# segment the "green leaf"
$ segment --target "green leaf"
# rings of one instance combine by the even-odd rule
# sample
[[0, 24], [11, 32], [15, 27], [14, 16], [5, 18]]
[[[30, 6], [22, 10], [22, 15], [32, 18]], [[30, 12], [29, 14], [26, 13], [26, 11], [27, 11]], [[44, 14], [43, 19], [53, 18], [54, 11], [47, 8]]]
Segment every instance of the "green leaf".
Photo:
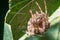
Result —
[[49, 21], [51, 24], [52, 25], [60, 21], [60, 7], [49, 17]]
[[[59, 16], [60, 12], [60, 6], [50, 17], [49, 22], [50, 20], [51, 27], [45, 34], [43, 37], [35, 36], [30, 37], [26, 36], [25, 37], [24, 40], [25, 40], [26, 37], [26, 40], [60, 40], [59, 38], [60, 34], [59, 35], [60, 31], [59, 33], [60, 28], [59, 30], [60, 26], [60, 14]], [[24, 36], [21, 36], [23, 37], [18, 40], [24, 39], [23, 38]], [[57, 14], [56, 15], [56, 13], [57, 13]]]
[[11, 27], [9, 24], [5, 23], [4, 24], [4, 31], [3, 40], [13, 40], [12, 32]]
[[[20, 37], [24, 36], [25, 33], [26, 32], [26, 28], [27, 28], [27, 23], [30, 17], [31, 17], [29, 11], [31, 9], [33, 10], [33, 13], [35, 13], [36, 10], [39, 11], [38, 7], [36, 6], [35, 1], [37, 1], [41, 7], [44, 12], [44, 3], [43, 3], [43, 0], [34, 0], [33, 2], [32, 0], [12, 0], [10, 1], [10, 7], [9, 7], [10, 12], [7, 12], [6, 20], [5, 21], [6, 21], [6, 23], [7, 23], [11, 25], [11, 28], [12, 28], [13, 38], [14, 38], [14, 40], [18, 40]], [[52, 26], [56, 24], [57, 25], [56, 23], [59, 23], [60, 17], [55, 17], [55, 14], [59, 15], [60, 14], [60, 12], [54, 14], [55, 11], [60, 6], [60, 0], [46, 0], [46, 3], [47, 3], [47, 8], [48, 8], [48, 14], [50, 17], [49, 20], [50, 21]], [[56, 30], [53, 27], [52, 29]], [[54, 16], [55, 18], [53, 18]], [[51, 16], [51, 15], [53, 15]], [[56, 20], [58, 20], [56, 21]], [[50, 36], [49, 37], [50, 38]], [[37, 38], [35, 37], [35, 38]], [[58, 13], [59, 13], [59, 14]], [[54, 14], [54, 15], [53, 14]], [[48, 34], [49, 34], [49, 33]], [[51, 35], [51, 34], [50, 34]], [[42, 38], [41, 39], [42, 39]]]

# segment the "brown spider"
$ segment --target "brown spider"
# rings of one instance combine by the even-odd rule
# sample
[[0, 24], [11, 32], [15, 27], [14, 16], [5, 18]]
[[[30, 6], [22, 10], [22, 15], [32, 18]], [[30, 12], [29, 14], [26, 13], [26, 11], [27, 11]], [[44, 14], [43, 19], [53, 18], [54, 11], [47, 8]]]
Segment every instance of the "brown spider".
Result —
[[32, 35], [39, 34], [40, 35], [45, 33], [49, 27], [50, 26], [48, 21], [47, 8], [45, 0], [44, 0], [45, 10], [45, 14], [41, 9], [41, 8], [38, 3], [37, 1], [36, 4], [38, 7], [41, 13], [40, 14], [37, 10], [35, 14], [32, 13], [32, 10], [30, 10], [31, 16], [32, 16], [28, 22], [27, 32], [26, 33], [31, 36]]

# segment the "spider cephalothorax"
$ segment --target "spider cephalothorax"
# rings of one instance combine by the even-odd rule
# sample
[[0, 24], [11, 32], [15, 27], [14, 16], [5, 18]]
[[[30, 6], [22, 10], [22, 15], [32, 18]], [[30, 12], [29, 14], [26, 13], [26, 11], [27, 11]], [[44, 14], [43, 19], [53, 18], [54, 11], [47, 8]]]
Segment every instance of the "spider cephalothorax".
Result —
[[[36, 11], [36, 13], [34, 14], [32, 14], [32, 10], [30, 10], [31, 16], [32, 16], [28, 22], [27, 33], [29, 35], [31, 35], [40, 34], [40, 35], [45, 33], [49, 27], [48, 17], [47, 12], [47, 10], [45, 12], [46, 13], [43, 12], [39, 6], [39, 5], [36, 1], [36, 3], [39, 8], [41, 12], [42, 13], [40, 13]], [[46, 5], [45, 1], [46, 0], [44, 0], [44, 4]], [[48, 9], [46, 7], [46, 6], [45, 5], [45, 10], [46, 9]]]

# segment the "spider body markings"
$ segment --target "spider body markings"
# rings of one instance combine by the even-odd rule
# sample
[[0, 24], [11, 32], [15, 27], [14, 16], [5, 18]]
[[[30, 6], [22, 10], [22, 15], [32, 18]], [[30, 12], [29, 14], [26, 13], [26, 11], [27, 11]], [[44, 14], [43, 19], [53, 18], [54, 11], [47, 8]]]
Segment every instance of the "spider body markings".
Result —
[[41, 35], [45, 33], [48, 29], [50, 26], [49, 22], [48, 21], [47, 8], [45, 0], [44, 1], [45, 9], [45, 13], [42, 11], [40, 6], [39, 5], [37, 1], [36, 4], [38, 7], [41, 13], [40, 14], [37, 10], [35, 14], [32, 13], [32, 10], [30, 10], [31, 16], [30, 20], [28, 21], [27, 32], [26, 33], [31, 36], [32, 35], [36, 35], [37, 34]]

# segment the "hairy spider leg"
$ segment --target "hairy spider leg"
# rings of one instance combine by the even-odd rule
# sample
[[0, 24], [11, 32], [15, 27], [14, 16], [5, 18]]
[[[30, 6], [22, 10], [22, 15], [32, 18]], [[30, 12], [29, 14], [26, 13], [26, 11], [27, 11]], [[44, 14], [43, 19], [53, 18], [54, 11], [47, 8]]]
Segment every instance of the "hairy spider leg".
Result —
[[41, 13], [43, 12], [37, 1], [36, 0], [36, 5], [37, 5]]
[[34, 20], [34, 16], [32, 10], [30, 9], [29, 11], [31, 15], [32, 19], [33, 20]]
[[32, 18], [33, 16], [33, 14], [31, 8], [29, 11], [31, 15]]
[[37, 10], [36, 13], [37, 14], [39, 14]]
[[44, 0], [45, 10], [46, 15], [47, 13], [47, 11], [46, 0]]

